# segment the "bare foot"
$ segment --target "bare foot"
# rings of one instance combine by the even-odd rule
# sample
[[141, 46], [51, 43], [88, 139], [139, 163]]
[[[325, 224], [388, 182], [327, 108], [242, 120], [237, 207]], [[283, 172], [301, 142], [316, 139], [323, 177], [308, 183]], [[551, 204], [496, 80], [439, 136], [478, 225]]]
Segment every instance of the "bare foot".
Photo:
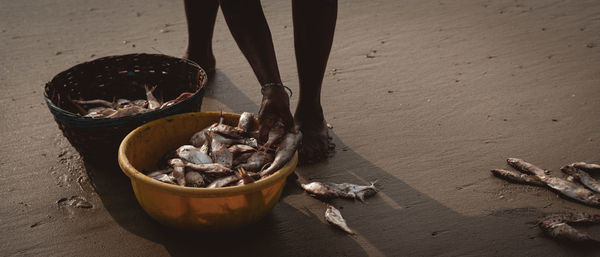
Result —
[[329, 153], [330, 138], [328, 134], [328, 129], [323, 114], [322, 109], [320, 106], [312, 108], [303, 108], [299, 105], [294, 116], [296, 126], [303, 134], [301, 145], [299, 149], [299, 162], [302, 164], [309, 164], [321, 161], [327, 158]]
[[188, 59], [196, 63], [209, 75], [210, 80], [215, 71], [216, 62], [213, 54], [212, 51], [205, 51], [203, 52], [207, 52], [203, 54], [201, 50], [199, 54], [196, 50], [191, 50], [188, 48], [185, 53], [183, 57], [183, 58]]

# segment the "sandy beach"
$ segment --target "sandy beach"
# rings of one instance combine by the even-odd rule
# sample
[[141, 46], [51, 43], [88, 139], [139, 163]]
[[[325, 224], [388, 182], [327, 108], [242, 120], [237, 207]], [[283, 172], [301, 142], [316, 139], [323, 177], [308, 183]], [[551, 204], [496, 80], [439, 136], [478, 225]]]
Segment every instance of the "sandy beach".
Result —
[[[549, 213], [583, 211], [600, 215], [600, 210], [569, 201], [544, 188], [513, 184], [492, 176], [489, 169], [506, 167], [505, 158], [520, 157], [560, 175], [560, 166], [577, 161], [600, 163], [600, 2], [595, 0], [469, 1], [351, 1], [340, 1], [335, 37], [322, 90], [324, 110], [336, 151], [326, 162], [296, 168], [299, 182], [316, 181], [363, 183], [376, 180], [384, 189], [365, 203], [340, 199], [332, 201], [358, 235], [350, 236], [327, 224], [324, 218], [326, 204], [306, 194], [290, 178], [279, 203], [264, 220], [241, 231], [219, 234], [185, 233], [166, 228], [152, 220], [138, 205], [128, 180], [117, 167], [99, 168], [85, 164], [58, 128], [43, 99], [43, 87], [54, 75], [77, 64], [104, 56], [143, 52], [182, 56], [188, 43], [183, 1], [152, 0], [144, 1], [15, 1], [1, 0], [0, 17], [0, 173], [0, 256], [178, 256], [211, 254], [241, 256], [600, 256], [598, 249], [556, 241], [544, 235], [536, 225], [537, 219]], [[213, 43], [218, 68], [204, 99], [202, 111], [257, 112], [261, 98], [260, 87], [219, 12]], [[264, 0], [263, 7], [272, 32], [283, 83], [298, 93], [298, 82], [293, 45], [293, 28], [290, 1]], [[80, 196], [88, 200], [92, 208], [73, 208], [59, 204], [60, 199]], [[600, 225], [584, 229], [589, 233], [600, 237]], [[294, 109], [298, 99], [295, 94], [291, 100]]]

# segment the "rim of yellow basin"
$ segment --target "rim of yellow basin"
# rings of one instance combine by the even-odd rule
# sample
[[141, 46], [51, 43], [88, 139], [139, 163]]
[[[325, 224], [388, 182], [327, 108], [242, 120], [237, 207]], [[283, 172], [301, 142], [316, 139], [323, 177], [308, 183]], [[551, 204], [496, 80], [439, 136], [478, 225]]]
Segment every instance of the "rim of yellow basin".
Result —
[[[285, 179], [290, 174], [294, 171], [296, 165], [298, 160], [297, 151], [289, 162], [280, 169], [269, 176], [253, 183], [220, 188], [199, 188], [174, 185], [158, 181], [147, 176], [135, 168], [128, 159], [125, 152], [132, 138], [140, 131], [159, 122], [164, 119], [184, 118], [182, 116], [194, 116], [199, 114], [200, 112], [195, 113], [185, 113], [166, 117], [147, 123], [135, 129], [126, 136], [121, 143], [118, 152], [118, 162], [122, 170], [130, 179], [140, 183], [146, 184], [159, 189], [174, 193], [181, 196], [217, 197], [239, 195], [259, 191]], [[217, 112], [201, 112], [206, 114], [220, 114]], [[239, 115], [240, 114], [228, 113], [227, 114]]]

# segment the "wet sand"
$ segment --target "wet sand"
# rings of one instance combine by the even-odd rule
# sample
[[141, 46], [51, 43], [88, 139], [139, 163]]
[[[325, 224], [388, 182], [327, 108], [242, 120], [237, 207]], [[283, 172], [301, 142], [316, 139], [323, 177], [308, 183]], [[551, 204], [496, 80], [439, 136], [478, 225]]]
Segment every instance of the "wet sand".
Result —
[[[157, 0], [133, 2], [112, 0], [108, 1], [2, 1], [0, 31], [0, 106], [0, 221], [0, 256], [152, 256], [213, 254], [263, 256], [569, 256], [599, 254], [592, 248], [556, 242], [544, 236], [534, 224], [544, 214], [568, 211], [600, 211], [563, 199], [546, 189], [513, 184], [491, 176], [490, 168], [505, 168], [505, 157], [519, 157], [558, 173], [561, 165], [577, 161], [600, 163], [600, 7], [599, 1], [340, 1], [338, 24], [323, 89], [323, 105], [336, 149], [334, 156], [324, 163], [297, 168], [298, 180], [364, 183], [376, 180], [385, 188], [365, 204], [344, 200], [332, 200], [358, 235], [350, 237], [326, 224], [323, 215], [327, 205], [303, 193], [293, 182], [288, 183], [280, 202], [262, 222], [243, 230], [225, 234], [180, 233], [158, 225], [138, 206], [127, 179], [117, 167], [93, 167], [83, 162], [58, 129], [42, 99], [43, 85], [59, 72], [81, 62], [109, 55], [143, 52], [182, 56], [188, 41], [182, 1]], [[257, 111], [261, 93], [251, 69], [239, 51], [219, 13], [214, 38], [218, 72], [209, 86], [202, 110]], [[283, 82], [298, 93], [293, 44], [290, 1], [262, 1], [273, 34]], [[93, 208], [71, 208], [59, 200], [75, 196], [84, 197]], [[587, 231], [600, 235], [598, 226]]]

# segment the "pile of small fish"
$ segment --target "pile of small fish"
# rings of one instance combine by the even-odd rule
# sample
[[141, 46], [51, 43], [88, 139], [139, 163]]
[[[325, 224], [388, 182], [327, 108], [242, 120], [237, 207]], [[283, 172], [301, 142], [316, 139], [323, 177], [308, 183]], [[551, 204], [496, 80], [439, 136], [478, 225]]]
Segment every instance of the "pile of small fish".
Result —
[[[504, 179], [519, 183], [549, 188], [565, 197], [590, 206], [600, 207], [600, 182], [589, 175], [587, 172], [600, 171], [600, 165], [581, 162], [573, 163], [562, 167], [561, 171], [567, 175], [566, 179], [551, 175], [549, 171], [540, 168], [532, 164], [516, 158], [508, 158], [507, 163], [518, 171], [499, 169], [490, 170], [494, 175]], [[575, 241], [589, 241], [592, 239], [588, 235], [569, 226], [567, 223], [586, 222], [600, 222], [600, 216], [593, 216], [585, 214], [557, 214], [541, 220], [539, 224], [541, 229], [549, 235], [556, 238], [563, 238]]]
[[[378, 189], [375, 185], [376, 181], [367, 186], [358, 185], [347, 183], [338, 184], [334, 183], [314, 182], [306, 184], [301, 184], [301, 186], [306, 192], [319, 199], [323, 200], [327, 200], [335, 198], [357, 199], [364, 203], [365, 198], [375, 195], [378, 191]], [[337, 226], [344, 231], [350, 234], [355, 234], [355, 232], [350, 229], [342, 216], [340, 211], [334, 207], [328, 204], [325, 214], [325, 218], [329, 223]]]
[[285, 132], [283, 124], [278, 124], [269, 132], [267, 143], [259, 146], [257, 142], [258, 131], [252, 129], [254, 122], [254, 117], [252, 113], [244, 112], [240, 117], [237, 126], [223, 125], [223, 117], [216, 123], [194, 134], [190, 139], [188, 145], [181, 146], [172, 153], [167, 154], [164, 163], [158, 165], [164, 169], [149, 172], [145, 175], [162, 182], [183, 186], [196, 187], [216, 188], [237, 185], [245, 185], [270, 175], [281, 168], [292, 158], [301, 139], [301, 132]]
[[96, 119], [102, 119], [117, 118], [134, 115], [140, 113], [144, 113], [157, 110], [161, 110], [186, 99], [190, 98], [194, 94], [189, 92], [184, 92], [174, 99], [163, 103], [156, 98], [153, 94], [153, 92], [156, 88], [156, 86], [150, 89], [145, 85], [146, 95], [146, 99], [131, 100], [125, 99], [115, 99], [111, 102], [102, 99], [84, 100], [71, 100], [79, 111], [79, 114], [84, 117], [88, 117]]

